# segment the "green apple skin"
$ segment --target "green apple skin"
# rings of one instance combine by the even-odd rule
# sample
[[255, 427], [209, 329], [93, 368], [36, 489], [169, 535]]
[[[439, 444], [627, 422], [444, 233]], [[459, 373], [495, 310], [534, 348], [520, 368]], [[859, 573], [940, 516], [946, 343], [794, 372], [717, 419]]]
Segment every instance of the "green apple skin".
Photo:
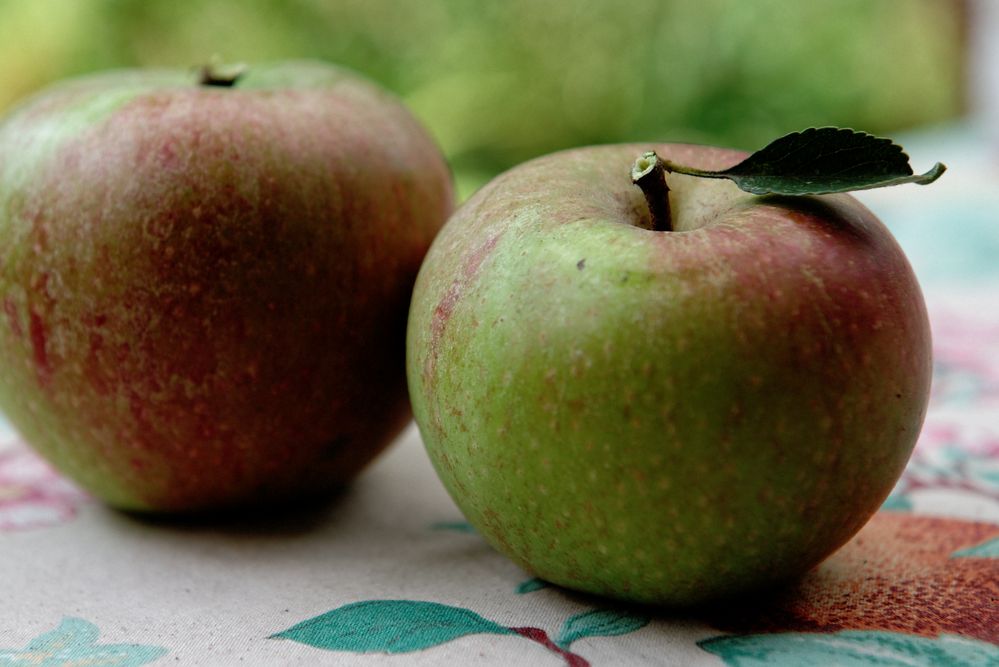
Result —
[[[885, 499], [909, 458], [925, 415], [931, 375], [930, 331], [920, 288], [904, 255], [884, 226], [856, 200], [847, 195], [801, 198], [755, 197], [726, 182], [668, 174], [675, 232], [652, 232], [645, 199], [630, 181], [629, 166], [648, 144], [582, 148], [539, 158], [497, 177], [451, 217], [429, 251], [416, 283], [408, 327], [407, 368], [414, 414], [433, 464], [460, 510], [494, 547], [537, 576], [566, 587], [627, 600], [667, 605], [693, 605], [788, 579], [811, 568], [856, 533]], [[700, 168], [721, 169], [745, 157], [735, 151], [683, 145], [652, 146], [664, 158]]]
[[63, 472], [115, 507], [168, 512], [267, 504], [327, 493], [353, 476], [395, 437], [410, 417], [404, 366], [406, 318], [411, 291], [422, 257], [453, 207], [450, 173], [432, 139], [396, 99], [359, 76], [331, 65], [304, 61], [256, 66], [231, 87], [201, 85], [192, 71], [124, 71], [101, 74], [57, 85], [23, 104], [0, 127], [0, 406], [29, 442]]

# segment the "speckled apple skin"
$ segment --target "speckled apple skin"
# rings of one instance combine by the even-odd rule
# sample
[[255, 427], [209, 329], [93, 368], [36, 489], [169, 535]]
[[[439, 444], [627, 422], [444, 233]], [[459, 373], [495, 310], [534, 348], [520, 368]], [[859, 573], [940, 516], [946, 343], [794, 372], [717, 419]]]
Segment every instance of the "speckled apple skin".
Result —
[[0, 128], [0, 406], [29, 442], [66, 474], [113, 505], [138, 510], [183, 511], [277, 502], [327, 492], [349, 479], [396, 436], [409, 417], [404, 368], [404, 339], [409, 297], [422, 257], [452, 208], [451, 176], [436, 145], [398, 101], [352, 73], [319, 62], [291, 62], [253, 67], [233, 88], [199, 86], [191, 71], [122, 71], [72, 81], [47, 90], [15, 111]]
[[[489, 542], [524, 568], [558, 585], [628, 600], [669, 605], [693, 604], [793, 577], [812, 567], [854, 535], [885, 499], [909, 457], [924, 418], [931, 376], [930, 332], [924, 302], [910, 266], [887, 229], [849, 195], [797, 198], [748, 196], [729, 182], [668, 175], [676, 232], [650, 232], [645, 201], [628, 176], [631, 163], [648, 145], [583, 148], [534, 160], [500, 176], [464, 204], [436, 238], [418, 277], [410, 313], [406, 364], [415, 416], [434, 466], [460, 509]], [[701, 168], [725, 168], [744, 156], [733, 151], [678, 145], [655, 146], [661, 156]]]

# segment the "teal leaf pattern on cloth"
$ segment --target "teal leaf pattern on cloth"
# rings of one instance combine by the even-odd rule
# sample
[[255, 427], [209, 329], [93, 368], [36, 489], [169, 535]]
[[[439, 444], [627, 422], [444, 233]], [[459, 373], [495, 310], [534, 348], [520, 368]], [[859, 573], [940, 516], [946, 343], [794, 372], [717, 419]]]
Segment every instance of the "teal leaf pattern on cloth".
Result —
[[568, 648], [572, 643], [581, 638], [602, 636], [606, 637], [627, 634], [642, 628], [649, 623], [650, 617], [620, 611], [601, 609], [597, 609], [574, 615], [565, 620], [555, 644], [563, 649]]
[[999, 559], [999, 537], [977, 545], [956, 551], [950, 556], [953, 558], [982, 558]]
[[358, 653], [406, 653], [436, 646], [470, 634], [513, 634], [512, 630], [482, 617], [471, 610], [432, 602], [401, 600], [371, 600], [346, 605], [312, 618], [274, 635], [270, 638], [288, 639], [322, 649], [346, 651]]
[[109, 667], [135, 667], [147, 664], [165, 655], [168, 651], [163, 647], [132, 644], [98, 644], [99, 628], [82, 618], [65, 617], [56, 629], [42, 634], [31, 640], [26, 649], [0, 649], [0, 665], [7, 667], [38, 665], [66, 667], [99, 665]]
[[444, 530], [462, 533], [474, 534], [476, 532], [472, 525], [466, 521], [443, 521], [432, 524], [431, 528], [435, 530]]
[[536, 577], [528, 579], [520, 583], [514, 591], [518, 594], [525, 594], [546, 588], [550, 586], [550, 584], [544, 580]]
[[720, 657], [726, 665], [733, 667], [787, 667], [803, 665], [835, 665], [839, 667], [912, 667], [926, 665], [937, 665], [951, 667], [986, 667], [999, 664], [999, 647], [981, 641], [945, 634], [932, 638], [899, 633], [868, 631], [843, 631], [835, 633], [787, 633], [722, 636], [698, 642], [701, 648]]
[[891, 511], [911, 511], [913, 508], [911, 501], [901, 493], [897, 493], [893, 491], [891, 495], [886, 499], [881, 508], [882, 510]]

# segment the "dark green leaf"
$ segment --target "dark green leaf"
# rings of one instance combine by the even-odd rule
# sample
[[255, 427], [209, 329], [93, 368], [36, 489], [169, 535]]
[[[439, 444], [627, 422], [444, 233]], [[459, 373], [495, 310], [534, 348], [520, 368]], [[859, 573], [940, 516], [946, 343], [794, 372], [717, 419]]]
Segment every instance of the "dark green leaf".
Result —
[[939, 162], [926, 174], [915, 175], [902, 148], [889, 140], [846, 128], [825, 127], [808, 129], [781, 137], [733, 167], [720, 171], [706, 171], [675, 164], [663, 159], [663, 165], [668, 171], [702, 177], [731, 179], [741, 189], [754, 194], [804, 195], [842, 192], [911, 183], [928, 184], [937, 179], [947, 168]]
[[420, 650], [448, 642], [468, 634], [512, 634], [512, 630], [491, 621], [467, 609], [432, 602], [399, 600], [370, 600], [346, 605], [305, 621], [272, 636], [271, 638], [289, 639], [321, 649], [367, 653], [371, 652], [402, 653]]
[[591, 611], [578, 614], [567, 619], [562, 628], [556, 643], [559, 647], [566, 649], [575, 641], [584, 637], [605, 636], [616, 636], [636, 631], [649, 623], [649, 617], [619, 611], [595, 609]]

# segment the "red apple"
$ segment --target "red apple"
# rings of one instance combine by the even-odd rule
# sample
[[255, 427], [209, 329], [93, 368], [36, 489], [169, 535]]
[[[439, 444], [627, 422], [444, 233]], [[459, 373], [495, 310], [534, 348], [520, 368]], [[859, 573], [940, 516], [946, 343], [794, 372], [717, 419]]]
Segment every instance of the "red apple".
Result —
[[429, 135], [395, 98], [354, 74], [319, 62], [288, 62], [255, 67], [239, 78], [178, 71], [120, 71], [59, 84], [20, 106], [0, 127], [0, 406], [29, 442], [66, 474], [113, 505], [130, 509], [179, 511], [275, 501], [327, 492], [351, 478], [399, 433], [409, 417], [404, 371], [404, 331], [410, 292], [422, 258], [453, 205], [449, 171]]
[[[623, 145], [579, 149], [539, 158], [499, 176], [462, 206], [437, 237], [420, 271], [411, 306], [407, 363], [415, 416], [435, 468], [467, 519], [497, 548], [535, 575], [570, 588], [648, 603], [690, 604], [788, 579], [816, 564], [857, 532], [891, 491], [916, 441], [927, 404], [931, 370], [929, 325], [917, 281], [897, 243], [872, 213], [847, 194], [812, 197], [756, 197], [727, 182], [669, 174], [672, 231], [654, 231], [645, 199], [630, 177], [631, 164], [649, 145]], [[744, 154], [692, 145], [655, 146], [663, 159], [715, 171], [737, 164]]]

